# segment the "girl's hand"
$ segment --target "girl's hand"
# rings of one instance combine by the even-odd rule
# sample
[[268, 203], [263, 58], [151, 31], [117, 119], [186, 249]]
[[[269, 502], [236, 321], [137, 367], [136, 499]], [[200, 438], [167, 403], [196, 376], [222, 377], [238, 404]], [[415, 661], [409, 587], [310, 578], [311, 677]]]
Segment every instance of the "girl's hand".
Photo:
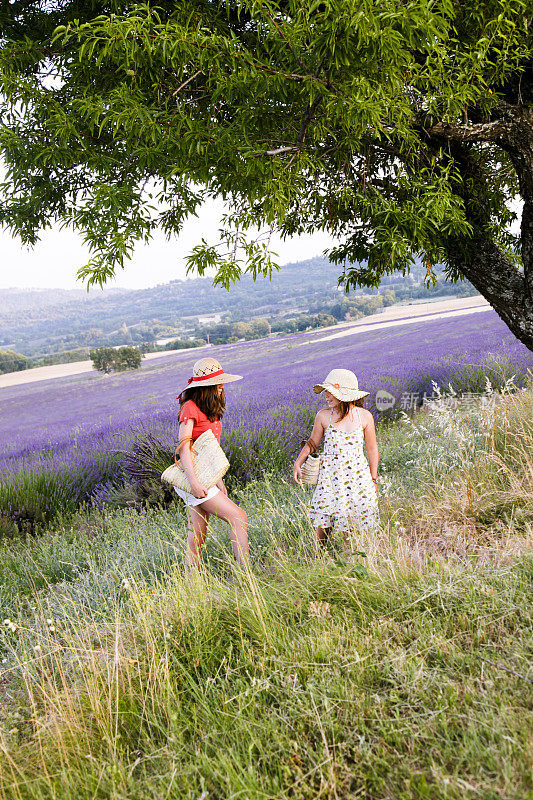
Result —
[[297, 461], [294, 465], [293, 472], [293, 478], [295, 482], [301, 486], [302, 484], [302, 477], [301, 466]]
[[221, 491], [224, 495], [228, 496], [228, 492], [222, 479], [216, 483], [217, 486]]
[[207, 496], [207, 490], [205, 486], [198, 481], [193, 481], [195, 482], [191, 482], [191, 487], [193, 495], [198, 499], [202, 498]]

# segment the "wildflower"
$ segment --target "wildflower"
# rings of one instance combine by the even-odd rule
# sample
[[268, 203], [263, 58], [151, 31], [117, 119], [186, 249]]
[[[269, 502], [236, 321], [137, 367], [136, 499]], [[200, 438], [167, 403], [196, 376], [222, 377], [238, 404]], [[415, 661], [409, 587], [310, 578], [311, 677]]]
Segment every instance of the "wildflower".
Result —
[[36, 645], [35, 645], [33, 649], [38, 652], [39, 651], [42, 649], [40, 645], [38, 644]]
[[5, 619], [3, 624], [7, 627], [10, 632], [15, 632], [17, 628], [16, 624], [14, 623], [9, 619]]

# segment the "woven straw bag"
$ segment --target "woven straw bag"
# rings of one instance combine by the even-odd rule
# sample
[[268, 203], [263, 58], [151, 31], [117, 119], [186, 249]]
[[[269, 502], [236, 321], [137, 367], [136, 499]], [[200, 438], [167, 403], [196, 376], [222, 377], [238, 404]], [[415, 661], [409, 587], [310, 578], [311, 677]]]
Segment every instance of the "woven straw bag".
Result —
[[303, 485], [310, 485], [312, 486], [317, 484], [321, 463], [321, 458], [312, 439], [301, 441], [301, 446], [303, 447], [307, 444], [311, 451], [309, 455], [303, 463], [301, 467], [301, 481]]
[[320, 463], [321, 459], [319, 453], [312, 453], [307, 458], [301, 467], [301, 480], [303, 485], [317, 485], [320, 468]]
[[[216, 485], [226, 473], [230, 465], [212, 430], [207, 430], [197, 438], [191, 447], [192, 462], [195, 474], [199, 482], [209, 489]], [[175, 463], [168, 467], [161, 475], [161, 480], [181, 490], [192, 493], [192, 489], [182, 465], [177, 459], [176, 455], [181, 444], [179, 443], [175, 456]]]

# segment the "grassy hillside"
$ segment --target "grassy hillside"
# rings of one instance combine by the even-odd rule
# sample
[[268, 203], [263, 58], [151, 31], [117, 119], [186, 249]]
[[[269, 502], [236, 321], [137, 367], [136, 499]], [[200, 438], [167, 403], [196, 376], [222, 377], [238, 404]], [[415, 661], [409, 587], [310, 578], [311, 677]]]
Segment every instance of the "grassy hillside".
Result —
[[533, 497], [533, 388], [496, 396], [455, 408], [445, 401], [379, 432], [383, 472], [380, 506], [382, 526], [377, 536], [355, 535], [349, 543], [337, 541], [330, 556], [315, 561], [311, 554], [311, 528], [304, 513], [308, 497], [275, 472], [249, 484], [236, 496], [249, 512], [252, 565], [242, 572], [233, 566], [226, 529], [212, 526], [203, 569], [187, 576], [181, 567], [187, 525], [182, 508], [175, 503], [169, 511], [88, 511], [60, 521], [39, 539], [0, 542], [0, 596], [5, 620], [1, 639], [3, 714], [0, 724], [0, 791], [5, 800], [87, 798], [250, 798], [396, 798], [409, 799], [525, 798], [530, 790], [531, 608]]
[[[169, 335], [178, 335], [191, 328], [195, 316], [217, 313], [228, 314], [235, 320], [243, 320], [258, 316], [275, 316], [290, 311], [306, 311], [311, 308], [334, 303], [341, 295], [337, 287], [339, 268], [320, 256], [303, 262], [285, 265], [270, 281], [261, 277], [255, 282], [246, 276], [228, 292], [222, 288], [213, 286], [209, 277], [184, 281], [178, 280], [146, 289], [131, 291], [113, 289], [93, 290], [88, 294], [79, 291], [45, 290], [0, 290], [0, 349], [7, 346], [27, 356], [35, 356], [88, 346], [130, 344]], [[383, 289], [395, 289], [399, 298], [411, 295], [431, 298], [452, 293], [474, 294], [476, 290], [467, 282], [455, 286], [445, 281], [441, 270], [437, 270], [439, 282], [435, 288], [425, 290], [423, 284], [424, 268], [415, 267], [411, 277], [391, 276], [383, 280]]]

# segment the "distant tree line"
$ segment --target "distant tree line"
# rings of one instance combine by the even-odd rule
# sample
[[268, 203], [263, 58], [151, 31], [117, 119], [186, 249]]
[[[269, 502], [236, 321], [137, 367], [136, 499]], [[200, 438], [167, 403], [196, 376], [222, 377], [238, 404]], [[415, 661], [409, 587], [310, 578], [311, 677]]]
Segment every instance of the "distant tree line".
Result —
[[47, 355], [33, 360], [33, 366], [47, 366], [67, 363], [71, 363], [86, 360], [89, 358], [89, 348], [79, 348], [74, 350], [69, 350], [59, 353]]
[[313, 308], [313, 313], [299, 313], [289, 315], [255, 319], [248, 322], [221, 323], [205, 327], [201, 331], [201, 335], [212, 344], [218, 345], [245, 340], [250, 340], [263, 338], [271, 333], [290, 333], [337, 325], [339, 321], [357, 318], [375, 313], [384, 306], [391, 305], [395, 302], [395, 291], [387, 290], [382, 294], [369, 296], [343, 297], [336, 303], [324, 303], [316, 304]]
[[15, 372], [28, 369], [31, 364], [31, 360], [19, 353], [8, 350], [0, 350], [0, 374]]
[[0, 350], [0, 374], [24, 370], [38, 367], [77, 362], [85, 360], [89, 357], [89, 348], [79, 348], [79, 349], [57, 353], [33, 359], [11, 350]]
[[[146, 343], [154, 343], [159, 339], [171, 337], [182, 342], [194, 339], [204, 339], [213, 332], [198, 323], [193, 316], [222, 312], [225, 323], [249, 322], [255, 318], [285, 318], [288, 309], [298, 308], [302, 314], [333, 313], [331, 309], [344, 298], [337, 285], [338, 268], [321, 257], [283, 268], [271, 283], [261, 278], [255, 283], [250, 279], [243, 280], [229, 293], [219, 287], [213, 287], [208, 278], [185, 281], [176, 281], [147, 289], [131, 291], [115, 290], [81, 300], [73, 289], [71, 301], [68, 292], [61, 296], [58, 305], [32, 308], [22, 293], [17, 306], [11, 294], [0, 291], [0, 348], [6, 349], [7, 342], [15, 350], [38, 362], [42, 358], [50, 358], [56, 353], [83, 349], [85, 359], [90, 349], [133, 345], [145, 347]], [[438, 282], [436, 286], [428, 288], [424, 283], [425, 267], [415, 264], [412, 274], [404, 277], [396, 275], [384, 277], [379, 291], [393, 290], [397, 301], [453, 295], [464, 296], [477, 293], [469, 283], [455, 284], [447, 282], [440, 267], [434, 269]], [[348, 295], [349, 300], [360, 297], [372, 298], [377, 290], [364, 289]], [[12, 303], [4, 309], [4, 297]], [[41, 295], [37, 293], [34, 300], [37, 304]]]
[[309, 314], [304, 313], [287, 319], [276, 319], [272, 321], [271, 326], [272, 333], [295, 333], [322, 327], [328, 327], [337, 324], [338, 320], [330, 314], [323, 313]]
[[179, 339], [179, 338], [159, 345], [153, 342], [143, 342], [139, 348], [142, 353], [160, 352], [194, 348], [206, 345], [206, 339]]
[[269, 335], [270, 331], [270, 325], [267, 319], [260, 318], [248, 322], [240, 321], [232, 323], [221, 323], [207, 326], [201, 330], [202, 336], [211, 344], [217, 345], [245, 340], [250, 340], [262, 338]]
[[[227, 292], [221, 309], [228, 308], [225, 321], [212, 325], [202, 325], [192, 318], [176, 318], [175, 302], [177, 285], [188, 296], [193, 285], [200, 297], [193, 309], [200, 314], [206, 302], [208, 309], [219, 292], [205, 279], [182, 283], [176, 282], [141, 292], [123, 292], [116, 302], [141, 295], [157, 305], [152, 293], [158, 298], [158, 310], [162, 311], [169, 302], [175, 306], [172, 320], [156, 319], [127, 326], [124, 322], [112, 334], [96, 327], [81, 331], [74, 327], [69, 334], [58, 336], [50, 346], [65, 348], [60, 352], [37, 356], [26, 355], [6, 349], [0, 351], [0, 373], [17, 371], [34, 367], [65, 363], [87, 359], [90, 353], [103, 348], [117, 353], [117, 346], [138, 348], [142, 353], [201, 347], [207, 343], [216, 344], [263, 338], [271, 333], [289, 333], [333, 325], [340, 321], [357, 319], [394, 303], [418, 299], [442, 297], [452, 294], [464, 297], [478, 294], [470, 283], [452, 284], [443, 280], [441, 268], [434, 268], [440, 282], [430, 290], [423, 282], [424, 268], [415, 267], [412, 274], [405, 277], [387, 276], [383, 278], [380, 293], [368, 290], [348, 295], [340, 294], [327, 272], [326, 284], [319, 290], [319, 272], [332, 266], [317, 258], [295, 266], [284, 275], [284, 289], [293, 293], [284, 295], [279, 289], [272, 293], [273, 285], [245, 287], [246, 281], [239, 284], [239, 293], [229, 307]], [[176, 335], [164, 344], [158, 345], [155, 339]], [[287, 313], [287, 307], [302, 307], [302, 312]], [[28, 348], [33, 351], [44, 346], [40, 338], [39, 344]], [[188, 339], [178, 333], [180, 328], [187, 331]], [[137, 314], [145, 313], [142, 305], [137, 307]], [[40, 336], [42, 328], [37, 328], [32, 335]], [[64, 327], [70, 317], [66, 317], [58, 328]], [[6, 331], [4, 341], [13, 341]], [[98, 305], [100, 314], [105, 317], [105, 310]], [[114, 308], [115, 298], [106, 301]], [[121, 371], [119, 366], [110, 371]], [[27, 312], [21, 309], [23, 318]]]

